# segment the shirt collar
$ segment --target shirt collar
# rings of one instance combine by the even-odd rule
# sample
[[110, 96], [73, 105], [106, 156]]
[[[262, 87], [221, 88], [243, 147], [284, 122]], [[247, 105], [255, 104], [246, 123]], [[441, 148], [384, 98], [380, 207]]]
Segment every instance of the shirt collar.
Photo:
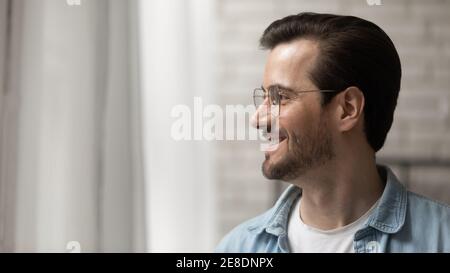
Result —
[[[376, 208], [366, 223], [365, 227], [369, 226], [383, 232], [392, 234], [398, 232], [404, 224], [406, 216], [407, 202], [407, 191], [392, 171], [388, 167], [382, 166], [378, 166], [378, 169], [381, 175], [386, 177], [386, 185], [378, 206]], [[364, 231], [364, 228], [354, 236], [358, 239], [358, 235]]]
[[[403, 225], [405, 221], [407, 201], [407, 191], [394, 174], [387, 166], [377, 165], [378, 170], [381, 176], [386, 182], [385, 188], [378, 204], [363, 227], [355, 235], [355, 240], [364, 235], [365, 231], [369, 226], [385, 233], [395, 233], [399, 231]], [[274, 206], [262, 220], [248, 227], [249, 231], [260, 233], [265, 231], [276, 236], [281, 236], [287, 234], [287, 225], [292, 205], [301, 195], [301, 189], [294, 185], [290, 185], [282, 194]]]

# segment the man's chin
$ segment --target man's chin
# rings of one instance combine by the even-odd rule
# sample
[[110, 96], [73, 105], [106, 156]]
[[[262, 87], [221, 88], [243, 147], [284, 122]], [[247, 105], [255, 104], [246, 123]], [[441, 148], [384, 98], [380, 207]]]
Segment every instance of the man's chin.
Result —
[[266, 158], [262, 165], [262, 172], [265, 178], [269, 179], [270, 180], [282, 180], [284, 175], [278, 166], [271, 162], [271, 159], [269, 155], [266, 155]]
[[292, 180], [298, 177], [301, 172], [302, 166], [298, 165], [298, 164], [290, 155], [285, 153], [283, 157], [277, 157], [277, 161], [272, 155], [266, 154], [266, 158], [262, 164], [262, 172], [265, 178], [272, 180], [281, 180], [287, 182]]
[[264, 168], [264, 167], [263, 165], [262, 172], [264, 177], [269, 180], [273, 180], [275, 179], [270, 171]]

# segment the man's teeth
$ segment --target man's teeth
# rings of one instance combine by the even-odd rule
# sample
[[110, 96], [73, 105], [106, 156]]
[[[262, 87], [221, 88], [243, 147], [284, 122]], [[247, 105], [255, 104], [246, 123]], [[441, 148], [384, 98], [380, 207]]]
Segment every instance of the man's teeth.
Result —
[[265, 137], [268, 141], [277, 140], [279, 141], [277, 142], [280, 142], [286, 139], [286, 138], [288, 138], [283, 135], [275, 136], [277, 135], [267, 135], [269, 134], [265, 135]]

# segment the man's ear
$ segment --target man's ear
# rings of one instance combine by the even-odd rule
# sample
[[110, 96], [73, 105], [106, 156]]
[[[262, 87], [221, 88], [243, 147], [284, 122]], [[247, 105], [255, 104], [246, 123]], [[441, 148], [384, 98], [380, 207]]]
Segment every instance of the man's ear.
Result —
[[359, 121], [363, 118], [363, 114], [365, 102], [364, 94], [362, 92], [358, 87], [350, 87], [338, 94], [337, 106], [338, 129], [343, 132], [349, 131], [357, 125]]

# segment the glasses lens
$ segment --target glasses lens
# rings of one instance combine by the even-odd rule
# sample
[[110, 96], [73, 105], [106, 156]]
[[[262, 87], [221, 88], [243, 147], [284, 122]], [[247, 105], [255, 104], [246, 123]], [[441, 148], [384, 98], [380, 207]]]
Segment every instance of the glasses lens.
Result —
[[254, 97], [253, 95], [255, 107], [258, 108], [264, 103], [265, 99], [265, 94], [264, 90], [258, 88], [254, 90]]

